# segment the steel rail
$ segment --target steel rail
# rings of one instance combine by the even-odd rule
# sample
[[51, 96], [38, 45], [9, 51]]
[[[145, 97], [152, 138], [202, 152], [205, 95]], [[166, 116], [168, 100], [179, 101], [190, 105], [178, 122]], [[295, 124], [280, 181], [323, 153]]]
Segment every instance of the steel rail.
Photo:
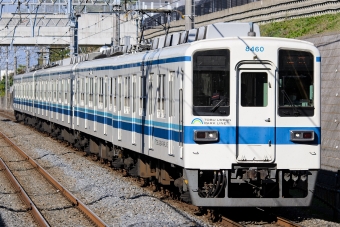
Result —
[[230, 227], [242, 227], [245, 225], [242, 225], [227, 218], [222, 216], [222, 220], [221, 223], [223, 226]]
[[288, 220], [284, 218], [280, 217], [277, 216], [276, 219], [277, 217], [277, 221], [276, 223], [281, 226], [286, 227], [302, 227], [302, 226], [298, 224]]
[[6, 142], [10, 144], [12, 148], [14, 148], [21, 155], [45, 177], [48, 181], [66, 197], [73, 205], [77, 206], [79, 210], [80, 210], [96, 225], [100, 227], [102, 227], [109, 226], [104, 222], [94, 213], [83, 203], [79, 200], [58, 182], [47, 172], [38, 164], [31, 158], [21, 149], [17, 146], [7, 137], [1, 132], [0, 133], [0, 137], [1, 137], [6, 140]]
[[3, 160], [0, 157], [0, 168], [1, 170], [5, 170], [5, 174], [8, 179], [11, 183], [14, 188], [16, 193], [19, 193], [19, 195], [21, 199], [26, 205], [30, 211], [33, 217], [40, 227], [41, 226], [50, 226], [40, 212], [35, 205], [31, 200], [25, 191], [17, 180], [13, 174], [9, 169]]

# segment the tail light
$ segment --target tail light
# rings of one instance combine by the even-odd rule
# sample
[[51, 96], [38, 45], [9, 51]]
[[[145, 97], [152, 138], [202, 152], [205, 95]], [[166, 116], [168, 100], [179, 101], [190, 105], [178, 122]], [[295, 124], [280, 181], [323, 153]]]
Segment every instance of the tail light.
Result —
[[218, 131], [196, 131], [198, 130], [194, 131], [194, 141], [199, 142], [211, 142], [218, 141], [219, 137], [219, 135]]
[[294, 142], [294, 141], [298, 142], [309, 141], [314, 141], [315, 135], [314, 131], [290, 131], [290, 140]]

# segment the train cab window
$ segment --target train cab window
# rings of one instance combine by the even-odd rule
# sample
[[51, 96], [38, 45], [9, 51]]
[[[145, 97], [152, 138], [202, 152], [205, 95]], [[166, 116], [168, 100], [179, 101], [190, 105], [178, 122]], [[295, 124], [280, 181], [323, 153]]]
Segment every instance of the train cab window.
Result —
[[314, 116], [314, 57], [311, 53], [303, 51], [289, 50], [279, 50], [279, 87], [278, 91], [279, 105], [278, 114], [283, 117], [306, 116]]
[[200, 116], [228, 116], [230, 112], [229, 100], [230, 96], [230, 50], [208, 50], [195, 53], [193, 59], [193, 115]]

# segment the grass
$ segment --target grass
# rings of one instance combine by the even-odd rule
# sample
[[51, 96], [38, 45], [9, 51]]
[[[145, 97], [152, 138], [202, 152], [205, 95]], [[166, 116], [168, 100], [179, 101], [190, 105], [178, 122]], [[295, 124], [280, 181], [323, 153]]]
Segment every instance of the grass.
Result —
[[319, 34], [330, 33], [340, 31], [340, 14], [329, 14], [315, 17], [302, 18], [289, 20], [285, 20], [280, 22], [276, 22], [260, 25], [261, 36], [275, 37], [290, 38], [295, 38], [299, 37], [315, 35]]

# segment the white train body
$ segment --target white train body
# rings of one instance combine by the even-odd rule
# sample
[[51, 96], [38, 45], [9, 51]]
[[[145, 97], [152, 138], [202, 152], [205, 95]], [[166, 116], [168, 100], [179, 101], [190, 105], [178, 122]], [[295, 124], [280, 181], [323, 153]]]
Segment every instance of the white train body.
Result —
[[[193, 204], [200, 206], [305, 206], [310, 204], [317, 172], [320, 167], [321, 120], [320, 113], [320, 70], [321, 60], [319, 51], [311, 43], [296, 40], [261, 37], [250, 37], [243, 33], [243, 36], [204, 39], [132, 54], [128, 54], [44, 69], [16, 76], [14, 80], [14, 109], [19, 117], [28, 116], [55, 125], [61, 126], [73, 134], [78, 133], [98, 140], [99, 147], [108, 143], [121, 150], [128, 150], [149, 159], [158, 160], [182, 171], [180, 191], [189, 193]], [[102, 159], [107, 159], [111, 150], [98, 147], [97, 152]], [[171, 175], [172, 170], [164, 169], [168, 180], [164, 185], [172, 185], [175, 180]], [[89, 145], [89, 153], [95, 146]], [[294, 188], [300, 188], [292, 194]], [[139, 176], [142, 174], [139, 166]], [[146, 178], [150, 178], [152, 171]]]

